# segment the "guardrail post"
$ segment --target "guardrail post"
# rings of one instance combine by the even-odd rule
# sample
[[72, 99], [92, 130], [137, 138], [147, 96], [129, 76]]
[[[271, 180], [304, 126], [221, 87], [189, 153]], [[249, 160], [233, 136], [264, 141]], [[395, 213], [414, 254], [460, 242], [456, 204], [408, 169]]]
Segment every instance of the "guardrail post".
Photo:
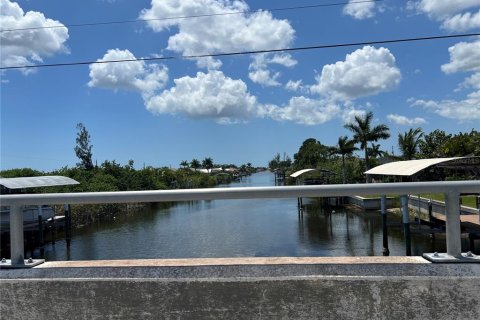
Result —
[[23, 210], [23, 206], [19, 205], [11, 205], [10, 208], [10, 237], [11, 259], [11, 264], [15, 266], [20, 266], [24, 265], [24, 241]]
[[480, 222], [480, 196], [477, 196], [475, 197], [476, 201], [476, 207], [478, 212], [479, 218], [479, 224]]
[[38, 207], [38, 215], [37, 219], [38, 223], [38, 245], [42, 248], [44, 245], [44, 235], [43, 216], [42, 207], [40, 204]]
[[410, 233], [409, 214], [408, 201], [408, 197], [407, 195], [403, 195], [399, 198], [401, 199], [402, 221], [404, 229], [405, 244], [406, 250], [406, 256], [411, 256], [411, 240]]
[[447, 250], [447, 254], [454, 257], [461, 257], [461, 235], [460, 218], [460, 214], [459, 193], [456, 191], [450, 191], [445, 193], [446, 213], [446, 234]]
[[71, 207], [69, 204], [65, 204], [64, 207], [65, 222], [64, 226], [65, 230], [65, 235], [67, 248], [70, 248], [71, 236]]
[[386, 202], [386, 195], [382, 195], [381, 198], [381, 212], [382, 220], [383, 240], [383, 255], [385, 256], [389, 256], [388, 237], [387, 223]]

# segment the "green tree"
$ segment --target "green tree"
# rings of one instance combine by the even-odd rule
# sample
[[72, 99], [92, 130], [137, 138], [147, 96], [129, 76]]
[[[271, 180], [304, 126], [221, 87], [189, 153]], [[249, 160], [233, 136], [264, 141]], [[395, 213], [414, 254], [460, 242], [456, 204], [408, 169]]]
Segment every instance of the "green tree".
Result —
[[245, 174], [247, 171], [247, 166], [244, 164], [242, 164], [239, 169], [239, 171], [243, 174]]
[[44, 175], [44, 173], [30, 168], [18, 168], [14, 169], [10, 169], [1, 171], [1, 177], [6, 178], [27, 177], [31, 177]]
[[380, 144], [377, 144], [371, 143], [367, 150], [367, 152], [369, 156], [369, 158], [373, 158], [376, 159], [376, 158], [388, 155], [388, 152], [386, 152], [382, 150], [380, 150]]
[[345, 156], [353, 155], [352, 154], [355, 150], [359, 150], [355, 146], [355, 141], [353, 140], [349, 140], [347, 136], [341, 136], [343, 137], [339, 137], [338, 142], [336, 147], [334, 147], [334, 151], [336, 154], [340, 154], [342, 158], [342, 181], [344, 185], [346, 182], [346, 167]]
[[[369, 165], [368, 142], [376, 142], [381, 139], [385, 139], [390, 138], [389, 129], [386, 125], [382, 124], [372, 127], [373, 113], [369, 111], [364, 117], [356, 115], [353, 123], [349, 123], [345, 125], [345, 128], [349, 130], [353, 133], [353, 138], [356, 143], [360, 143], [360, 147], [364, 150], [365, 158], [365, 171], [368, 171]], [[368, 177], [366, 177], [366, 182], [368, 182]]]
[[281, 161], [281, 157], [279, 153], [278, 152], [270, 162], [269, 160], [268, 166], [271, 171], [272, 171], [279, 168], [279, 165]]
[[315, 139], [313, 138], [309, 138], [304, 141], [300, 147], [298, 152], [294, 154], [294, 162], [295, 166], [299, 169], [310, 168], [316, 168], [320, 162], [327, 159], [330, 152], [329, 148], [325, 146]]
[[187, 160], [183, 160], [182, 162], [181, 160], [180, 167], [181, 165], [184, 169], [187, 168], [188, 168], [189, 164]]
[[209, 157], [205, 158], [202, 162], [202, 167], [208, 170], [209, 172], [213, 167], [213, 159]]
[[88, 170], [90, 170], [94, 168], [92, 160], [92, 147], [90, 140], [90, 135], [86, 128], [82, 123], [78, 123], [76, 127], [78, 131], [76, 139], [76, 145], [74, 149], [77, 157], [81, 160], [77, 165], [79, 167]]
[[290, 157], [284, 152], [283, 156], [283, 160], [279, 162], [279, 166], [281, 169], [282, 170], [286, 170], [292, 166], [292, 162]]
[[445, 133], [445, 131], [437, 129], [424, 136], [419, 142], [419, 148], [422, 158], [429, 158], [446, 157], [444, 152], [443, 147], [446, 142], [451, 139], [451, 135]]
[[371, 142], [370, 147], [367, 147], [367, 151], [369, 158], [369, 167], [373, 167], [377, 165], [378, 164], [377, 159], [377, 158], [382, 157], [389, 156], [388, 152], [386, 152], [382, 150], [380, 150], [380, 144], [376, 144], [372, 143]]
[[480, 139], [480, 132], [472, 129], [470, 133], [463, 133], [461, 132], [453, 136], [443, 144], [442, 149], [444, 155], [448, 157], [456, 157], [472, 155], [480, 155], [480, 145], [479, 147]]
[[200, 168], [201, 165], [198, 159], [192, 159], [192, 161], [190, 163], [191, 169], [192, 167], [195, 171], [199, 168]]
[[398, 134], [398, 142], [399, 148], [402, 154], [402, 158], [405, 160], [409, 160], [413, 159], [418, 149], [419, 143], [420, 145], [420, 140], [423, 135], [421, 128], [411, 129], [403, 134]]

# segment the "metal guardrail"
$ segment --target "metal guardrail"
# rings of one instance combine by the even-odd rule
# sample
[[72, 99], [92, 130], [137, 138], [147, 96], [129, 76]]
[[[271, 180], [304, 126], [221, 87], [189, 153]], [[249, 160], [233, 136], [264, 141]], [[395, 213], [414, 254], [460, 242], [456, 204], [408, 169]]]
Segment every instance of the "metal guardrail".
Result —
[[10, 206], [11, 266], [22, 266], [26, 265], [24, 258], [23, 221], [22, 209], [24, 205], [85, 204], [167, 202], [200, 200], [241, 199], [279, 198], [328, 197], [355, 195], [359, 196], [392, 194], [399, 195], [431, 193], [444, 193], [447, 207], [446, 221], [447, 237], [447, 258], [462, 258], [459, 210], [459, 196], [463, 193], [480, 193], [480, 181], [450, 181], [445, 182], [384, 183], [365, 184], [294, 186], [256, 187], [192, 189], [145, 191], [68, 193], [36, 194], [8, 195], [0, 195], [0, 204], [6, 206]]

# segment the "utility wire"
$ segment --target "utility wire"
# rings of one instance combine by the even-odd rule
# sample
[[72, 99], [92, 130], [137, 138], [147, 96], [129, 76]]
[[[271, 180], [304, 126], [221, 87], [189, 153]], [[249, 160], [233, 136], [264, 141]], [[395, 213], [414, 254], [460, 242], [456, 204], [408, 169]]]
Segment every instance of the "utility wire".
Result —
[[187, 59], [193, 59], [209, 57], [221, 57], [265, 53], [282, 52], [303, 51], [308, 50], [334, 48], [382, 44], [395, 43], [412, 42], [457, 38], [480, 36], [480, 33], [468, 33], [464, 34], [447, 35], [409, 38], [393, 39], [389, 40], [371, 41], [346, 43], [323, 45], [319, 45], [300, 47], [287, 48], [277, 49], [259, 50], [232, 52], [209, 54], [173, 56], [157, 57], [153, 57], [130, 59], [86, 61], [63, 63], [16, 66], [0, 67], [0, 70], [31, 68], [57, 67], [96, 64], [117, 63], [129, 62], [146, 61], [172, 60]]
[[[77, 27], [96, 26], [131, 23], [155, 21], [162, 21], [180, 19], [185, 19], [207, 17], [242, 14], [251, 13], [251, 10], [246, 10], [244, 11], [237, 11], [218, 13], [183, 16], [159, 18], [144, 19], [126, 20], [115, 21], [97, 22], [74, 24], [59, 25], [35, 27], [8, 29], [0, 30], [0, 32], [26, 31], [42, 29], [63, 28]], [[288, 7], [260, 9], [258, 10], [271, 11], [271, 12], [278, 11], [286, 11], [293, 10], [310, 9], [324, 7], [340, 6], [343, 5], [377, 2], [384, 1], [382, 0], [361, 0], [363, 1], [343, 2], [309, 5]]]

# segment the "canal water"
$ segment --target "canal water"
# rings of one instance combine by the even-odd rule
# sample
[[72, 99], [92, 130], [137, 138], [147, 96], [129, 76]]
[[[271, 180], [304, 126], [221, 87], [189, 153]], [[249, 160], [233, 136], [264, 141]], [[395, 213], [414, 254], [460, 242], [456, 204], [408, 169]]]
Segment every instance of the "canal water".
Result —
[[[165, 258], [230, 257], [309, 256], [363, 256], [382, 255], [382, 239], [381, 218], [379, 212], [354, 212], [339, 208], [322, 209], [317, 199], [304, 199], [305, 211], [300, 215], [297, 206], [297, 199], [257, 199], [255, 200], [230, 200], [198, 201], [175, 203], [170, 206], [153, 206], [141, 212], [126, 216], [121, 216], [107, 223], [100, 223], [73, 232], [70, 248], [68, 250], [65, 240], [58, 240], [54, 243], [45, 245], [43, 257], [49, 261], [58, 260], [77, 260]], [[412, 253], [419, 256], [424, 252], [445, 251], [445, 238], [438, 234], [435, 242], [428, 235], [412, 235]], [[274, 185], [274, 175], [269, 172], [261, 172], [229, 185], [230, 187], [269, 186]], [[405, 255], [405, 247], [401, 228], [398, 226], [389, 228], [389, 244], [391, 255]], [[389, 216], [390, 222], [400, 223], [400, 216]], [[36, 250], [33, 255], [38, 257], [40, 253]]]

